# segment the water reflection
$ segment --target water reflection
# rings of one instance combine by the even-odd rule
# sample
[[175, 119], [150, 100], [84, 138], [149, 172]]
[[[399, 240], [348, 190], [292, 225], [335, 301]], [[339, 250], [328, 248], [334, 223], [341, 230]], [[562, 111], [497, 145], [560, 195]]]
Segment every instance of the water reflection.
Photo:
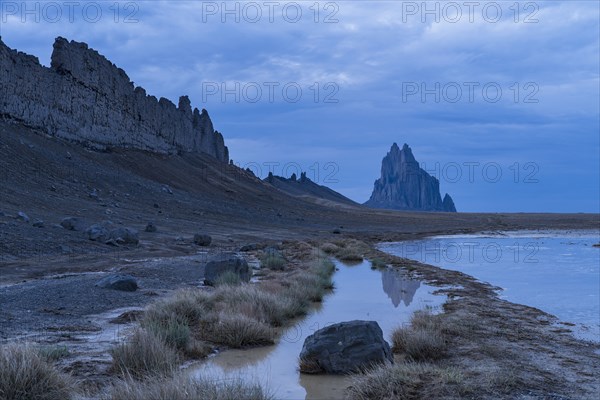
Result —
[[321, 306], [314, 310], [305, 318], [299, 320], [297, 324], [286, 329], [276, 345], [243, 350], [228, 350], [208, 360], [192, 373], [196, 376], [222, 379], [230, 377], [259, 382], [270, 389], [276, 399], [344, 399], [344, 392], [349, 383], [349, 377], [326, 375], [312, 375], [300, 374], [298, 370], [298, 358], [305, 339], [317, 330], [334, 323], [353, 320], [370, 320], [377, 321], [388, 340], [394, 328], [408, 321], [415, 310], [441, 304], [446, 298], [430, 294], [434, 288], [408, 278], [404, 275], [390, 271], [371, 270], [369, 261], [351, 266], [335, 262], [339, 270], [334, 274], [335, 289], [333, 293], [327, 296]]
[[405, 306], [409, 306], [413, 300], [415, 294], [420, 286], [420, 281], [408, 278], [399, 271], [386, 269], [382, 273], [382, 282], [383, 290], [391, 300], [396, 309], [403, 301]]

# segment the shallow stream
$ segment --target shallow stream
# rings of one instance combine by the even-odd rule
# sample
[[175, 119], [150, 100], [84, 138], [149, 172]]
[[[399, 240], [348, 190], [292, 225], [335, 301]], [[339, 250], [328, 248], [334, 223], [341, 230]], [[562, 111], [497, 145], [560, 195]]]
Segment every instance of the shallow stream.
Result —
[[192, 371], [198, 377], [221, 379], [240, 379], [259, 382], [273, 391], [272, 395], [278, 399], [332, 399], [343, 398], [343, 392], [350, 382], [349, 378], [341, 376], [300, 374], [298, 370], [298, 360], [305, 338], [317, 330], [333, 323], [354, 320], [373, 320], [378, 322], [388, 342], [394, 328], [408, 322], [413, 312], [427, 307], [437, 309], [445, 300], [445, 296], [433, 295], [436, 288], [411, 279], [401, 272], [393, 270], [371, 270], [369, 262], [365, 261], [359, 264], [351, 265], [335, 262], [338, 269], [334, 276], [335, 288], [333, 292], [325, 297], [323, 303], [295, 325], [287, 329], [275, 345], [245, 350], [228, 350], [213, 357]]

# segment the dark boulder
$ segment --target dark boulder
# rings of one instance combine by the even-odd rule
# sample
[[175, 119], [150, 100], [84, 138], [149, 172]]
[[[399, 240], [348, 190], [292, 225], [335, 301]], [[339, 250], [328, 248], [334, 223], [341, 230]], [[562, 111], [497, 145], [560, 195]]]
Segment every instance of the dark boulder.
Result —
[[239, 276], [242, 282], [249, 282], [251, 275], [251, 271], [245, 259], [233, 252], [224, 252], [211, 257], [207, 263], [205, 268], [204, 283], [211, 286], [214, 285], [218, 278], [223, 274], [227, 272], [232, 272]]
[[300, 356], [300, 371], [306, 373], [318, 373], [341, 374], [356, 372], [375, 365], [393, 361], [393, 357], [388, 343], [384, 340], [382, 331], [376, 321], [356, 321], [343, 322], [331, 325], [321, 329], [306, 338]]
[[149, 232], [152, 233], [157, 231], [157, 229], [156, 225], [152, 222], [148, 222], [148, 223], [145, 228], [145, 232]]
[[76, 231], [81, 230], [81, 223], [78, 218], [72, 217], [67, 217], [62, 220], [60, 224], [64, 229], [68, 230], [72, 230]]
[[240, 249], [239, 251], [244, 252], [254, 251], [258, 249], [258, 245], [254, 243], [250, 243], [252, 244], [243, 245]]
[[194, 243], [200, 246], [208, 246], [210, 245], [212, 241], [212, 237], [210, 235], [204, 234], [195, 234], [193, 239]]
[[98, 281], [95, 286], [102, 288], [124, 291], [136, 291], [138, 287], [137, 282], [135, 278], [129, 275], [124, 275], [114, 274], [105, 277]]
[[132, 228], [123, 227], [119, 227], [111, 230], [109, 234], [109, 239], [119, 244], [124, 244], [137, 245], [139, 242], [139, 236], [138, 231]]

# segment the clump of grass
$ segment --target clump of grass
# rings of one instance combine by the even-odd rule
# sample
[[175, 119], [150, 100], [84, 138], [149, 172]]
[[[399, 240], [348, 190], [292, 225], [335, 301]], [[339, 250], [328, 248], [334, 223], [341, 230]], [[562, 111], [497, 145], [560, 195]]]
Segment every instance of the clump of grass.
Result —
[[447, 341], [443, 331], [443, 327], [438, 317], [433, 315], [427, 311], [417, 311], [411, 319], [411, 326], [398, 328], [392, 334], [392, 351], [396, 353], [402, 353], [414, 360], [434, 360], [442, 358], [447, 348]]
[[240, 348], [248, 346], [270, 344], [274, 343], [274, 332], [272, 328], [266, 324], [244, 315], [239, 314], [237, 315], [226, 314], [222, 313], [218, 318], [218, 322], [211, 324], [208, 329], [212, 342], [226, 345], [235, 348]]
[[365, 259], [363, 257], [356, 249], [352, 248], [341, 248], [336, 252], [336, 256], [339, 260], [347, 262], [361, 262]]
[[323, 372], [323, 370], [319, 363], [315, 359], [305, 358], [300, 358], [299, 361], [299, 371], [303, 373], [310, 374], [317, 374]]
[[356, 400], [385, 399], [407, 399], [405, 400], [450, 397], [462, 391], [463, 376], [461, 371], [455, 368], [438, 366], [431, 364], [410, 362], [408, 363], [398, 363], [391, 366], [382, 366], [369, 370], [365, 373], [354, 377], [352, 384], [347, 391], [348, 398]]
[[203, 315], [208, 313], [214, 308], [214, 299], [211, 293], [197, 289], [183, 289], [177, 291], [170, 298], [163, 300], [157, 302], [148, 307], [144, 317], [144, 321], [164, 322], [169, 320], [174, 316], [189, 326], [192, 326], [202, 319]]
[[104, 398], [108, 400], [184, 400], [199, 399], [222, 400], [240, 399], [251, 400], [267, 400], [272, 398], [259, 384], [247, 383], [240, 380], [217, 381], [205, 380], [195, 380], [187, 376], [178, 375], [174, 378], [140, 382], [132, 380], [128, 380], [113, 387], [109, 395]]
[[204, 358], [211, 354], [214, 350], [213, 346], [203, 341], [195, 339], [191, 339], [187, 344], [186, 348], [183, 351], [185, 355], [191, 358], [197, 359]]
[[284, 258], [280, 255], [276, 253], [271, 252], [264, 255], [261, 259], [261, 267], [280, 271], [284, 270], [286, 262]]
[[112, 369], [114, 371], [128, 377], [139, 378], [156, 375], [171, 375], [179, 363], [180, 359], [179, 355], [159, 337], [148, 330], [138, 329], [129, 341], [121, 344], [112, 349], [111, 353], [113, 358]]
[[73, 398], [75, 390], [74, 383], [69, 376], [62, 374], [45, 359], [32, 344], [9, 344], [0, 347], [0, 398], [10, 400], [25, 400], [29, 399], [46, 400], [61, 400]]
[[191, 334], [189, 325], [174, 314], [172, 314], [166, 319], [161, 319], [145, 318], [142, 322], [142, 326], [162, 340], [168, 345], [178, 349], [183, 350], [187, 347]]
[[216, 287], [225, 285], [234, 286], [240, 285], [242, 283], [241, 279], [239, 275], [232, 271], [225, 271], [225, 272], [218, 276], [214, 283], [213, 287], [214, 286]]
[[262, 290], [257, 285], [243, 285], [239, 287], [229, 287], [225, 286], [218, 289], [215, 293], [215, 298], [223, 310], [232, 313], [242, 314], [261, 322], [277, 326], [281, 325], [290, 318], [286, 309], [287, 305], [285, 299], [275, 294]]
[[375, 258], [371, 260], [371, 268], [374, 269], [383, 269], [387, 268], [387, 263], [383, 260], [379, 258]]
[[51, 346], [45, 345], [47, 346], [42, 346], [38, 347], [38, 352], [42, 358], [50, 362], [53, 362], [63, 358], [68, 357], [70, 353], [67, 346], [61, 345], [57, 345]]
[[332, 254], [336, 253], [339, 249], [339, 247], [332, 243], [329, 242], [322, 244], [320, 248], [322, 251], [328, 254]]

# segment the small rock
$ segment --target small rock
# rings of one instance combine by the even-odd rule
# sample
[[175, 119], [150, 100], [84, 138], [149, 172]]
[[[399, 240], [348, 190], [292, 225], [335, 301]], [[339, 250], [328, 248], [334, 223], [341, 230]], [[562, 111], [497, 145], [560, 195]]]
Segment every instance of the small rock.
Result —
[[89, 193], [89, 197], [93, 199], [97, 200], [99, 197], [98, 193], [96, 189], [93, 189], [92, 192]]
[[211, 236], [204, 234], [195, 234], [193, 239], [194, 243], [200, 246], [209, 246], [212, 241], [212, 240]]
[[105, 224], [94, 224], [85, 230], [85, 234], [86, 234], [89, 240], [96, 241], [107, 241], [109, 238], [109, 231]]
[[67, 254], [71, 254], [73, 253], [73, 249], [72, 251], [71, 247], [65, 245], [61, 245], [60, 247], [61, 253], [66, 255]]
[[341, 234], [341, 230], [339, 228], [335, 228], [332, 232], [334, 234]]
[[245, 259], [232, 252], [225, 252], [216, 255], [210, 258], [206, 265], [205, 269], [204, 284], [213, 286], [218, 277], [227, 272], [232, 272], [238, 275], [243, 282], [249, 282], [251, 275], [251, 271]]
[[36, 219], [32, 224], [32, 226], [40, 228], [43, 228], [44, 226], [44, 221], [39, 219]]
[[243, 252], [254, 251], [258, 249], [258, 245], [255, 243], [251, 243], [253, 244], [248, 244], [241, 247], [239, 251]]
[[19, 211], [16, 216], [15, 218], [20, 220], [26, 223], [29, 223], [30, 219], [26, 213], [22, 211]]
[[50, 188], [51, 191], [55, 192], [57, 189], [55, 185], [51, 185]]
[[155, 208], [159, 208], [160, 206], [158, 205], [160, 204], [154, 203], [153, 207]]
[[163, 185], [162, 187], [162, 191], [172, 195], [173, 193], [172, 189], [167, 185]]
[[65, 157], [70, 160], [72, 159], [72, 157], [71, 153], [67, 151]]
[[158, 230], [153, 222], [148, 222], [144, 230], [146, 231], [144, 232], [155, 232]]
[[80, 223], [78, 219], [74, 217], [67, 217], [62, 220], [60, 224], [64, 229], [77, 231], [80, 230]]
[[103, 288], [124, 291], [136, 291], [138, 287], [137, 282], [135, 278], [129, 275], [124, 275], [114, 274], [105, 277], [98, 281], [95, 286]]

